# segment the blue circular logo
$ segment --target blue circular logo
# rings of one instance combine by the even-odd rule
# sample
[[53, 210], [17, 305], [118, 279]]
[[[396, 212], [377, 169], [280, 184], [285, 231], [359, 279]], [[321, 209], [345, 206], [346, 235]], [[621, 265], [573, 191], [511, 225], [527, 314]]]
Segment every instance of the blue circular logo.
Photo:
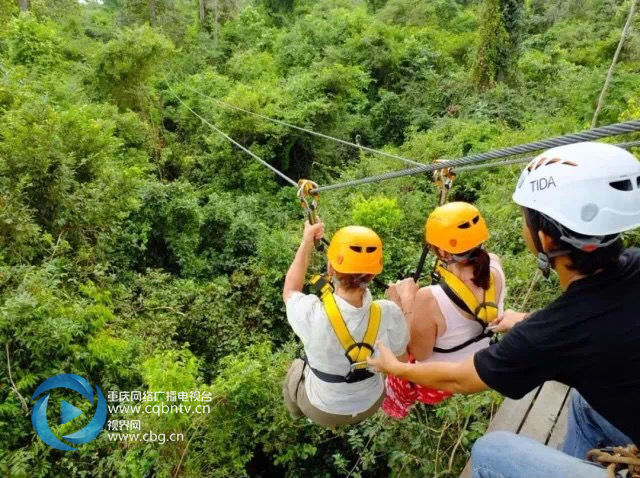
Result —
[[[86, 379], [74, 374], [59, 374], [48, 379], [38, 386], [30, 400], [32, 401], [45, 392], [57, 388], [64, 388], [72, 390], [82, 395], [92, 404], [94, 403], [94, 392], [92, 387]], [[69, 446], [54, 435], [49, 426], [47, 419], [47, 407], [50, 396], [48, 392], [38, 400], [32, 409], [31, 418], [33, 428], [42, 441], [54, 448], [65, 451], [75, 450], [76, 448]], [[61, 437], [69, 442], [77, 445], [88, 443], [96, 438], [104, 426], [107, 416], [107, 408], [106, 401], [100, 388], [96, 385], [97, 404], [95, 414], [89, 423], [81, 430]], [[61, 404], [61, 412], [60, 423], [64, 424], [74, 419], [84, 412], [64, 400]]]

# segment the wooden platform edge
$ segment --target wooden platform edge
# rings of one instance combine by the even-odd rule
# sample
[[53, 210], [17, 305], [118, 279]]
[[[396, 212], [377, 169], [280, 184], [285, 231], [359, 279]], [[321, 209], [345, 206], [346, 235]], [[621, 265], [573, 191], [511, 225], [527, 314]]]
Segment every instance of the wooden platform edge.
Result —
[[[558, 448], [565, 438], [568, 418], [568, 409], [570, 401], [570, 389], [565, 385], [555, 382], [546, 382], [545, 384], [530, 392], [521, 399], [517, 400], [506, 398], [487, 427], [486, 433], [494, 431], [506, 431], [531, 437], [554, 448]], [[471, 461], [469, 459], [459, 478], [471, 478], [472, 474]]]

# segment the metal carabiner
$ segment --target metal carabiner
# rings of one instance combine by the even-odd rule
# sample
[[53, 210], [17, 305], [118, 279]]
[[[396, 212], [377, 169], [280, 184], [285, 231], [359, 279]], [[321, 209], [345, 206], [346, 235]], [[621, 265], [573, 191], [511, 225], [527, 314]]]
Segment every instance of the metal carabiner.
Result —
[[[362, 361], [360, 362], [354, 362], [350, 364], [350, 371], [352, 372], [356, 370], [358, 366], [365, 365], [369, 366], [367, 361]], [[362, 367], [360, 368], [364, 368], [366, 367]]]
[[[448, 198], [449, 193], [456, 175], [452, 167], [448, 167], [434, 171], [434, 180], [435, 184], [439, 191], [439, 205], [442, 205], [446, 203]], [[436, 163], [440, 162], [444, 162], [446, 160], [435, 160]]]
[[[300, 179], [298, 182], [297, 196], [300, 201], [301, 206], [306, 212], [309, 223], [313, 225], [317, 222], [317, 211], [319, 196], [317, 192], [311, 192], [318, 188], [317, 183], [306, 179]], [[315, 246], [317, 250], [322, 250], [323, 246], [321, 241], [315, 241]]]

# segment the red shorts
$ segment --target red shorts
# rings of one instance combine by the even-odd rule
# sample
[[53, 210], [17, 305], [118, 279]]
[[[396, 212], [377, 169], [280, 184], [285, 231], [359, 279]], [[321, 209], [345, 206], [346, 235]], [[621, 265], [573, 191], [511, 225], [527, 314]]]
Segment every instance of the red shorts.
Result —
[[390, 375], [386, 377], [386, 396], [381, 407], [384, 413], [393, 418], [398, 419], [404, 419], [409, 413], [411, 408], [416, 401], [431, 405], [437, 404], [452, 396], [451, 392], [429, 388], [421, 385], [417, 385], [403, 379]]

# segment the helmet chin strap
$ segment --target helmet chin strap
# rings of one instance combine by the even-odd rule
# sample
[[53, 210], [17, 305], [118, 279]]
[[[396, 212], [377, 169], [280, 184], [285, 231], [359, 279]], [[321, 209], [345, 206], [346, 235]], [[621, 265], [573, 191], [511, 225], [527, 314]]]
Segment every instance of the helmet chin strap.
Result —
[[525, 212], [524, 214], [526, 223], [528, 228], [535, 248], [537, 252], [537, 265], [545, 278], [549, 277], [552, 266], [552, 259], [559, 256], [569, 254], [570, 251], [562, 249], [553, 251], [545, 252], [538, 234], [538, 230], [532, 227], [529, 215], [525, 208]]
[[[473, 256], [477, 248], [475, 248], [465, 253], [457, 254], [449, 253], [450, 259], [446, 260], [439, 254], [437, 254], [439, 260], [446, 265], [449, 265], [455, 263], [465, 264], [469, 262], [469, 261]], [[477, 247], [481, 249], [482, 246]]]
[[562, 250], [558, 250], [547, 252], [538, 252], [537, 259], [537, 265], [540, 270], [545, 278], [549, 277], [552, 266], [552, 259], [559, 256], [568, 254], [570, 251], [560, 249]]

